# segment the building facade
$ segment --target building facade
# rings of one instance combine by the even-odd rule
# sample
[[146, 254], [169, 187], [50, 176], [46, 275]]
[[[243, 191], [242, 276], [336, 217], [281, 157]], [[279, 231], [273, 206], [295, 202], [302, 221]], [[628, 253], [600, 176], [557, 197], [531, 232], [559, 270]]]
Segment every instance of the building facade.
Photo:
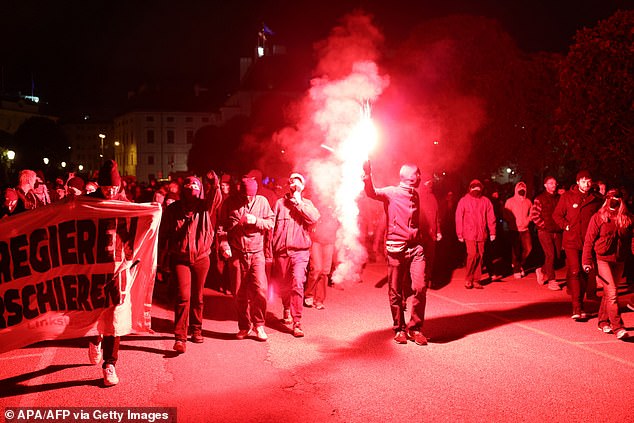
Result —
[[171, 173], [188, 171], [187, 160], [197, 130], [207, 125], [217, 125], [221, 124], [220, 114], [205, 112], [141, 111], [131, 111], [115, 118], [113, 142], [115, 159], [119, 164], [120, 171], [125, 175], [132, 175], [141, 181], [148, 181], [152, 179], [167, 179]]

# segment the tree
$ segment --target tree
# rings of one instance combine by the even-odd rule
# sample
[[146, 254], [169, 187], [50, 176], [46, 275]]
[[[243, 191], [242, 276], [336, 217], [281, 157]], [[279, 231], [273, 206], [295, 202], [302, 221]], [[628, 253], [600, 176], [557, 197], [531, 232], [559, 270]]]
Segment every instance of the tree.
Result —
[[577, 32], [575, 42], [562, 64], [560, 74], [561, 95], [557, 130], [567, 147], [566, 153], [573, 159], [570, 168], [584, 167], [613, 183], [631, 184], [634, 180], [634, 82], [634, 11], [620, 11], [592, 28], [586, 28]]
[[526, 174], [549, 165], [544, 160], [554, 141], [554, 123], [552, 119], [558, 100], [557, 81], [559, 56], [542, 53], [529, 55], [521, 52], [511, 37], [498, 22], [487, 18], [468, 16], [452, 16], [425, 22], [415, 30], [386, 66], [392, 82], [390, 87], [380, 101], [388, 103], [386, 115], [392, 116], [393, 122], [388, 122], [390, 145], [390, 154], [408, 158], [430, 170], [441, 171], [460, 176], [467, 181], [472, 178], [491, 175], [502, 166], [514, 165], [520, 173]]

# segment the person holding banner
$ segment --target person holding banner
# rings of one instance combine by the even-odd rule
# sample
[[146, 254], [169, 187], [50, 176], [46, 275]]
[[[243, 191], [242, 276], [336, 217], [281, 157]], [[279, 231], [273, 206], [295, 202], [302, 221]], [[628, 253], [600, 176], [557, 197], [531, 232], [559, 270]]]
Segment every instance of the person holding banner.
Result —
[[[92, 364], [97, 365], [103, 360], [102, 368], [105, 386], [115, 386], [119, 381], [115, 368], [118, 358], [118, 354], [120, 342], [120, 336], [106, 335], [103, 334], [90, 340], [89, 345], [89, 359]], [[122, 180], [118, 171], [118, 166], [115, 160], [107, 160], [102, 166], [99, 171], [98, 178], [99, 189], [89, 195], [90, 197], [111, 200], [129, 202], [121, 185]]]
[[159, 262], [163, 268], [168, 264], [171, 274], [175, 279], [177, 291], [176, 296], [174, 324], [175, 342], [173, 348], [178, 353], [185, 353], [188, 328], [191, 335], [191, 342], [202, 343], [203, 297], [204, 284], [210, 267], [210, 255], [215, 229], [216, 217], [222, 200], [219, 181], [214, 171], [208, 171], [204, 192], [202, 182], [198, 177], [192, 176], [185, 178], [180, 199], [169, 205], [166, 209], [161, 223], [159, 235]]

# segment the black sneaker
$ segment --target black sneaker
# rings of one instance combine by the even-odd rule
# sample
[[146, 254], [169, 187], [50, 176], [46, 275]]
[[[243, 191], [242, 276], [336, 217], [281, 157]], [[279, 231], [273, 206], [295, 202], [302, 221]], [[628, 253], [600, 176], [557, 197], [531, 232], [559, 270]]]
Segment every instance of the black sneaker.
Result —
[[195, 333], [191, 335], [191, 342], [196, 343], [202, 343], [204, 342], [204, 338], [200, 332], [195, 332]]
[[405, 331], [398, 331], [395, 336], [394, 339], [395, 342], [399, 344], [406, 344], [408, 339], [407, 335]]

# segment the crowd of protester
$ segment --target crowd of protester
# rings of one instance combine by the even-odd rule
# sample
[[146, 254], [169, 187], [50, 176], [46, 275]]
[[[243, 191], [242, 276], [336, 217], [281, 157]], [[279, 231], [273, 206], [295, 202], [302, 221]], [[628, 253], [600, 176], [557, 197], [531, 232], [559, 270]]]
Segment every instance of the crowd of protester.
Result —
[[[448, 283], [455, 268], [465, 267], [465, 289], [484, 289], [490, 282], [520, 280], [533, 271], [538, 283], [555, 292], [565, 287], [571, 299], [571, 319], [584, 322], [595, 316], [585, 308], [588, 301], [599, 301], [598, 328], [605, 333], [614, 333], [619, 340], [629, 337], [619, 312], [618, 297], [622, 278], [629, 283], [634, 279], [633, 224], [630, 213], [631, 199], [624, 188], [607, 186], [603, 182], [594, 183], [588, 171], [579, 171], [574, 184], [566, 189], [552, 176], [545, 177], [537, 195], [530, 197], [525, 181], [503, 185], [472, 179], [464, 195], [448, 190], [437, 197], [433, 176], [408, 163], [401, 168], [399, 186], [374, 188], [369, 161], [364, 168], [365, 195], [359, 197], [361, 240], [368, 252], [368, 262], [385, 261], [388, 266], [389, 297], [396, 343], [427, 344], [423, 331], [426, 289]], [[203, 343], [203, 291], [205, 286], [235, 297], [238, 314], [238, 339], [251, 338], [266, 342], [265, 320], [267, 307], [275, 293], [282, 299], [281, 320], [295, 338], [305, 336], [301, 320], [304, 306], [324, 311], [328, 286], [334, 286], [331, 277], [337, 262], [336, 235], [339, 228], [334, 205], [321, 198], [309, 199], [306, 177], [296, 172], [275, 181], [256, 169], [245, 175], [216, 174], [213, 170], [201, 177], [193, 175], [161, 182], [153, 180], [146, 184], [120, 176], [115, 162], [109, 159], [94, 177], [86, 178], [72, 173], [48, 182], [43, 173], [26, 169], [19, 172], [17, 185], [3, 188], [2, 219], [59, 201], [83, 195], [110, 200], [161, 204], [163, 212], [159, 237], [157, 281], [174, 285], [174, 351], [185, 354], [188, 342]], [[119, 337], [101, 336], [89, 340], [89, 357], [92, 364], [103, 363], [104, 381], [108, 387], [119, 382], [114, 368], [118, 357]], [[409, 324], [404, 321], [407, 297], [414, 296]], [[565, 279], [557, 279], [556, 270], [565, 267]], [[634, 311], [633, 302], [625, 305]], [[600, 299], [596, 288], [603, 291]]]

